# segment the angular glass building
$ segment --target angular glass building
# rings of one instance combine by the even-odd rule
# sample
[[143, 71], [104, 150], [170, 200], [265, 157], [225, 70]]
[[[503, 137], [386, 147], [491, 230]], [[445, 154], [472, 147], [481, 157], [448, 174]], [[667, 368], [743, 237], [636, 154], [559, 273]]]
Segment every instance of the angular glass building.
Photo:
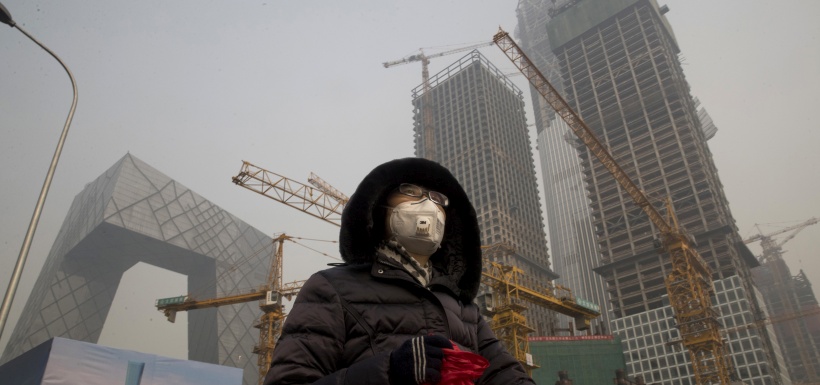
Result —
[[[272, 239], [204, 198], [128, 153], [75, 197], [3, 355], [4, 363], [55, 336], [94, 343], [98, 341], [123, 273], [136, 264], [142, 262], [187, 276], [188, 292], [203, 300], [256, 288], [265, 284], [272, 251]], [[256, 361], [251, 359], [259, 331], [252, 327], [261, 313], [257, 303], [242, 304], [192, 311], [188, 316], [188, 359], [243, 368], [245, 385], [254, 385], [258, 380]]]
[[[481, 232], [482, 245], [505, 243], [515, 251], [513, 255], [505, 256], [499, 262], [522, 269], [526, 278], [524, 284], [535, 288], [557, 277], [551, 270], [542, 217], [530, 140], [528, 133], [522, 92], [478, 51], [473, 51], [430, 78], [430, 109], [422, 108], [424, 85], [413, 90], [415, 145], [417, 156], [425, 156], [423, 142], [423, 112], [431, 113], [434, 126], [436, 161], [448, 168], [463, 186], [475, 207]], [[529, 306], [528, 318], [537, 335], [553, 335], [555, 314], [539, 306]]]

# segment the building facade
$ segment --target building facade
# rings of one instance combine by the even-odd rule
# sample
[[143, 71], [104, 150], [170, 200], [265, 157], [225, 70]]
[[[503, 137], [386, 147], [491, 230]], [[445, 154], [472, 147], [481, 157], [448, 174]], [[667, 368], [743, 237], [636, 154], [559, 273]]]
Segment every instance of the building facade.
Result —
[[[601, 264], [601, 259], [594, 228], [591, 219], [591, 211], [585, 188], [581, 165], [575, 142], [574, 135], [564, 121], [553, 112], [551, 108], [535, 90], [530, 88], [532, 100], [542, 178], [544, 185], [544, 194], [553, 269], [560, 277], [557, 282], [571, 289], [576, 296], [584, 298], [598, 304], [601, 309], [601, 317], [593, 323], [593, 330], [605, 335], [610, 328], [611, 310], [610, 297], [604, 279], [592, 270]], [[552, 0], [520, 0], [517, 11], [518, 20], [517, 37], [528, 56], [554, 86], [559, 87], [562, 85], [557, 61], [551, 49], [545, 30], [547, 22], [550, 18], [549, 11], [553, 5]], [[570, 322], [570, 318], [559, 316], [562, 324]]]
[[[128, 153], [75, 197], [4, 353], [3, 362], [10, 360], [53, 337], [62, 337], [96, 344], [100, 336], [121, 278], [128, 269], [140, 261], [188, 276], [188, 292], [203, 300], [260, 287], [266, 283], [272, 250], [272, 239], [199, 195]], [[262, 314], [256, 302], [193, 311], [188, 316], [188, 359], [242, 368], [244, 385], [257, 385], [259, 375], [253, 350], [259, 335], [253, 325]]]
[[[669, 342], [680, 341], [680, 334], [675, 325], [674, 312], [671, 306], [666, 305], [649, 311], [620, 318], [613, 322], [613, 332], [621, 338], [627, 363], [627, 372], [631, 375], [641, 375], [647, 384], [656, 383], [674, 385], [694, 385], [691, 361], [688, 353], [677, 344]], [[767, 343], [753, 327], [758, 317], [750, 303], [746, 288], [738, 275], [721, 280], [715, 281], [715, 305], [719, 310], [720, 320], [728, 337], [727, 350], [730, 354], [735, 374], [747, 385], [760, 385], [774, 383], [778, 370], [773, 366], [772, 361], [782, 368], [784, 360], [774, 339], [775, 355], [771, 358], [766, 350]], [[792, 384], [790, 380], [785, 374], [779, 381], [784, 385]], [[768, 331], [773, 332], [770, 325]]]
[[[556, 278], [551, 270], [542, 217], [530, 140], [528, 133], [522, 92], [478, 51], [473, 51], [430, 78], [430, 108], [423, 108], [423, 85], [413, 90], [415, 145], [417, 156], [424, 156], [424, 112], [431, 113], [434, 127], [436, 161], [448, 168], [463, 186], [475, 208], [481, 232], [482, 245], [505, 243], [515, 251], [498, 262], [516, 266], [524, 271], [526, 278], [524, 284], [537, 287]], [[554, 326], [554, 313], [534, 304], [527, 312], [531, 327], [540, 335], [552, 335]]]
[[761, 292], [770, 316], [773, 328], [777, 336], [790, 378], [796, 384], [820, 383], [820, 309], [810, 283], [802, 270], [797, 276], [792, 276], [790, 270], [783, 259], [778, 257], [764, 262], [752, 270], [755, 284]]
[[[546, 25], [539, 28], [556, 59], [546, 72], [558, 71], [558, 86], [568, 102], [596, 134], [630, 178], [644, 191], [659, 212], [666, 213], [664, 200], [670, 199], [680, 224], [696, 243], [700, 254], [711, 267], [715, 282], [736, 277], [752, 313], [760, 316], [763, 311], [751, 282], [750, 268], [758, 264], [739, 237], [706, 140], [714, 133], [714, 126], [704, 127], [701, 121], [709, 119], [706, 113], [699, 115], [678, 59], [679, 48], [665, 14], [669, 10], [652, 0], [571, 0], [547, 5]], [[665, 278], [670, 272], [671, 258], [655, 248], [660, 235], [643, 212], [585, 146], [567, 134], [547, 140], [571, 142], [579, 155], [584, 189], [590, 205], [590, 219], [601, 256], [594, 270], [604, 278], [611, 301], [613, 324], [623, 318], [647, 315], [663, 307], [666, 293]], [[754, 357], [767, 365], [767, 374], [761, 378], [764, 383], [784, 383], [774, 337], [765, 327], [749, 329], [759, 340], [761, 357]], [[521, 0], [519, 11], [532, 2]], [[629, 364], [637, 358], [626, 356]]]

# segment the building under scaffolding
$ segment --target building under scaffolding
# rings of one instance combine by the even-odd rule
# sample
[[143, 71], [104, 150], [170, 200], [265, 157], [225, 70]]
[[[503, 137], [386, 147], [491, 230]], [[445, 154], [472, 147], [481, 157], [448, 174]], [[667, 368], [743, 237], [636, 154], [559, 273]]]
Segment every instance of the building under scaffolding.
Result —
[[[538, 150], [542, 176], [553, 270], [560, 276], [557, 282], [572, 289], [575, 294], [600, 305], [601, 317], [593, 322], [593, 331], [604, 334], [612, 328], [609, 324], [611, 311], [610, 298], [604, 279], [593, 271], [601, 262], [588, 199], [585, 193], [582, 171], [573, 135], [563, 119], [559, 118], [537, 91], [531, 88], [535, 127], [537, 131]], [[549, 46], [549, 40], [544, 32], [546, 24], [550, 17], [548, 11], [553, 5], [552, 0], [521, 0], [517, 7], [518, 25], [517, 30], [523, 49], [553, 85], [560, 87], [561, 81], [556, 59]], [[559, 315], [562, 325], [566, 327], [570, 319]]]
[[[555, 56], [555, 64], [541, 72], [559, 71], [559, 86], [567, 100], [604, 143], [627, 174], [663, 212], [663, 200], [670, 197], [680, 223], [696, 242], [699, 253], [711, 267], [714, 279], [720, 281], [736, 277], [733, 295], [740, 296], [756, 319], [764, 314], [752, 286], [750, 268], [758, 264], [739, 237], [706, 140], [715, 133], [713, 127], [704, 130], [678, 58], [679, 48], [665, 14], [669, 9], [653, 0], [572, 0], [548, 4], [545, 33], [549, 48]], [[658, 253], [656, 245], [659, 234], [650, 221], [608, 172], [581, 143], [570, 139], [580, 154], [582, 177], [591, 209], [591, 219], [601, 256], [596, 272], [604, 276], [611, 299], [613, 317], [622, 333], [643, 333], [652, 326], [647, 315], [665, 307], [664, 300], [667, 290], [664, 279], [670, 272], [670, 256]], [[754, 385], [789, 383], [776, 358], [773, 337], [763, 326], [749, 330], [756, 338], [748, 338], [756, 362], [761, 363], [763, 376], [740, 378]], [[646, 373], [630, 372], [650, 382], [661, 380], [651, 376], [653, 366], [639, 366]], [[643, 360], [639, 354], [627, 357], [628, 364]], [[680, 377], [680, 384], [690, 384], [692, 377]], [[621, 319], [628, 319], [631, 325], [617, 323]], [[553, 140], [568, 140], [555, 135]], [[658, 318], [653, 325], [663, 325]], [[658, 333], [672, 333], [670, 329]]]
[[782, 257], [770, 260], [764, 261], [761, 266], [752, 270], [755, 283], [761, 291], [772, 320], [782, 319], [772, 324], [776, 333], [790, 378], [794, 384], [820, 384], [820, 316], [817, 312], [818, 302], [812, 290], [811, 285], [802, 270], [797, 276], [793, 276]]
[[[423, 133], [424, 112], [432, 114], [435, 149], [435, 160], [449, 169], [464, 187], [475, 208], [480, 227], [482, 245], [505, 243], [514, 249], [514, 254], [502, 257], [498, 262], [516, 266], [524, 271], [527, 280], [521, 283], [535, 288], [557, 277], [551, 270], [539, 202], [536, 178], [524, 107], [522, 92], [478, 51], [473, 51], [430, 78], [430, 108], [423, 108], [423, 84], [413, 90], [415, 145], [417, 156], [424, 156]], [[534, 304], [528, 311], [528, 318], [537, 335], [553, 335], [555, 313]]]

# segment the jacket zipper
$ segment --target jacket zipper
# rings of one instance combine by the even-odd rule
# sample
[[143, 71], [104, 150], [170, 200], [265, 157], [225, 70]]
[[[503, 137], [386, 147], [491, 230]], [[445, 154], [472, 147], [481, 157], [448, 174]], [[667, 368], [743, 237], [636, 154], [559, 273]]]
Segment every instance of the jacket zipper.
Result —
[[[420, 289], [425, 292], [426, 297], [432, 301], [440, 316], [443, 320], [446, 336], [448, 339], [452, 338], [449, 322], [444, 306], [430, 289], [423, 286], [420, 283], [414, 279], [406, 279], [398, 277], [381, 277], [384, 279], [392, 279], [407, 282]], [[390, 268], [404, 270], [404, 269], [385, 262], [381, 260], [377, 260], [377, 262]]]

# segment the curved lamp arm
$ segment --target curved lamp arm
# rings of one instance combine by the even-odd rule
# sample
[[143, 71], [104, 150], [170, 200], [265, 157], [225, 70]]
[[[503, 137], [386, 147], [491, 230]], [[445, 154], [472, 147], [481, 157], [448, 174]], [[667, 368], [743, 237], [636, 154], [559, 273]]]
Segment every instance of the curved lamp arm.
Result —
[[73, 88], [73, 99], [70, 110], [49, 168], [26, 234], [7, 290], [0, 308], [0, 337], [1, 339], [17, 288], [37, 226], [53, 177], [77, 104], [77, 89], [75, 80], [71, 72], [58, 56], [14, 22], [8, 10], [0, 2], [0, 22], [8, 25], [13, 28], [17, 28], [23, 34], [42, 48], [58, 61], [68, 74]]

